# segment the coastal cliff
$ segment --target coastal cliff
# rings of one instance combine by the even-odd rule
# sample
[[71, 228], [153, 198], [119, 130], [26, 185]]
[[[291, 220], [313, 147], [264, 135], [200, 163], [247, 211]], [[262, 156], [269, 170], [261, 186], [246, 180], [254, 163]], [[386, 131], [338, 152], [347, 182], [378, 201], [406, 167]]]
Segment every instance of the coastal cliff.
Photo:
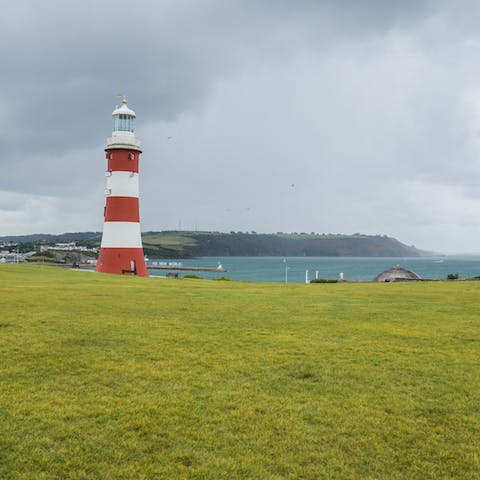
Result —
[[[145, 254], [153, 258], [190, 258], [204, 256], [313, 256], [346, 257], [413, 257], [428, 256], [433, 254], [402, 243], [396, 239], [385, 235], [343, 234], [285, 233], [267, 234], [251, 232], [229, 232], [161, 231], [163, 232], [144, 232], [142, 237]], [[33, 249], [34, 245], [74, 241], [79, 245], [98, 247], [100, 243], [101, 232], [77, 232], [58, 235], [38, 234], [23, 236], [1, 237], [0, 241], [15, 242]]]

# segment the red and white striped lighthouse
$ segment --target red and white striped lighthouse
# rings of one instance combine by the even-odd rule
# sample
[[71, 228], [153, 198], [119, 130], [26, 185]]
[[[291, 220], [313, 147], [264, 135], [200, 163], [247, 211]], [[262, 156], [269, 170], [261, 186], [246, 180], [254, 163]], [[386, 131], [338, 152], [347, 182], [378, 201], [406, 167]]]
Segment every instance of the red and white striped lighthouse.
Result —
[[112, 136], [107, 139], [106, 152], [107, 163], [106, 178], [106, 204], [104, 210], [104, 225], [100, 251], [97, 262], [96, 271], [106, 273], [148, 276], [143, 250], [141, 237], [139, 207], [139, 159], [141, 152], [141, 142], [135, 138], [134, 129], [135, 112], [127, 107], [127, 102], [124, 96], [121, 106], [113, 111], [113, 129]]

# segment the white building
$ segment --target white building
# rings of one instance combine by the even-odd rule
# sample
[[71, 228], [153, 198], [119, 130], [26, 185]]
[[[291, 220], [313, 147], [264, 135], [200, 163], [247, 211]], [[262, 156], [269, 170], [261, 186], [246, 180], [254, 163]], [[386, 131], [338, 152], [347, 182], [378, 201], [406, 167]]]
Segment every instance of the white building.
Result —
[[7, 251], [1, 251], [0, 254], [0, 264], [4, 264], [7, 263], [12, 264], [19, 263], [19, 261], [23, 260], [23, 256], [20, 255], [16, 253], [11, 253]]

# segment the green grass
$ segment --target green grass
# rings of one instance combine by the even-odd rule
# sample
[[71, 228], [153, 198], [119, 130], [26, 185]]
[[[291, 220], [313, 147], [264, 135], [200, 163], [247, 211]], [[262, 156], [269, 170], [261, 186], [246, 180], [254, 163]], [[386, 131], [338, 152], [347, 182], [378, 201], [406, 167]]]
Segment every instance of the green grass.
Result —
[[145, 244], [156, 246], [160, 246], [166, 248], [174, 250], [181, 250], [186, 247], [190, 246], [194, 246], [198, 243], [194, 239], [182, 234], [173, 234], [147, 234], [143, 235], [142, 239]]
[[36, 266], [0, 266], [0, 479], [470, 479], [479, 478], [480, 384], [479, 366], [480, 314], [480, 282], [442, 282], [411, 284], [355, 284], [285, 285], [122, 277]]

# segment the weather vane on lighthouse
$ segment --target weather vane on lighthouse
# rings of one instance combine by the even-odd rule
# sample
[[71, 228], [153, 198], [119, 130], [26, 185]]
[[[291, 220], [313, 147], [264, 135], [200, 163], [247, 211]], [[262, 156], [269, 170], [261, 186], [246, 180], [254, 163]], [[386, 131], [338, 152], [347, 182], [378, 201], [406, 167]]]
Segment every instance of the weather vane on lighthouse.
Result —
[[107, 202], [104, 208], [104, 225], [101, 246], [95, 271], [106, 273], [148, 276], [143, 250], [141, 237], [139, 207], [139, 159], [141, 152], [141, 143], [135, 136], [134, 130], [135, 112], [128, 107], [126, 98], [123, 93], [116, 96], [122, 99], [122, 104], [113, 111], [113, 129], [112, 136], [107, 139], [107, 144], [105, 149], [107, 161], [105, 197]]

